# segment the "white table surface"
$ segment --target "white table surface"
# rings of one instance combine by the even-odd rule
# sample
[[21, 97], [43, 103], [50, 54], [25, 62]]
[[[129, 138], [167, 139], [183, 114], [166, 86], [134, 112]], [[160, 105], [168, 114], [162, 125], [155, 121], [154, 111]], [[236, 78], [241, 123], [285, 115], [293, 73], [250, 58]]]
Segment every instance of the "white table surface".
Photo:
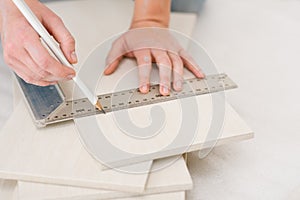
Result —
[[300, 68], [300, 1], [294, 0], [229, 0], [225, 1], [219, 0], [207, 0], [203, 10], [198, 19], [194, 34], [194, 38], [203, 44], [221, 70], [229, 74], [239, 84], [239, 89], [234, 92], [228, 93], [228, 100], [242, 117], [255, 132], [255, 139], [228, 146], [218, 147], [205, 160], [190, 159], [190, 169], [194, 182], [194, 189], [188, 193], [188, 199], [199, 200], [213, 200], [220, 199], [240, 200], [238, 199], [251, 200], [256, 199], [269, 200], [300, 199], [300, 116], [300, 81], [299, 76]]
[[[266, 199], [279, 200], [300, 198], [300, 158], [298, 154], [300, 147], [300, 130], [299, 115], [300, 111], [299, 96], [300, 82], [298, 78], [300, 59], [299, 53], [300, 49], [300, 0], [229, 0], [225, 1], [217, 0], [207, 0], [198, 20], [194, 33], [194, 38], [202, 43], [221, 70], [227, 72], [241, 87], [228, 95], [228, 100], [239, 113], [248, 123], [257, 135], [254, 140], [216, 148], [209, 156], [202, 160], [198, 160], [195, 154], [191, 155], [189, 165], [194, 181], [194, 189], [188, 193], [187, 200], [246, 199]], [[8, 95], [0, 98], [1, 105], [5, 105], [5, 109], [10, 110], [11, 100], [4, 100]], [[4, 88], [10, 88], [9, 82], [4, 82]], [[1, 108], [1, 116], [8, 113]], [[1, 85], [3, 85], [2, 73], [0, 74]], [[0, 94], [4, 94], [1, 89]]]

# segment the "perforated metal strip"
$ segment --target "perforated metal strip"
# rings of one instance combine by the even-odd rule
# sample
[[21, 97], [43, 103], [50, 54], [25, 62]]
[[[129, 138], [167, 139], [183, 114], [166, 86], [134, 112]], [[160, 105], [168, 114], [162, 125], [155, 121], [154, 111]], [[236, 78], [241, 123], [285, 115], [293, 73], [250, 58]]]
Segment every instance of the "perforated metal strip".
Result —
[[[98, 97], [104, 109], [107, 113], [118, 110], [125, 109], [147, 105], [163, 102], [174, 100], [180, 98], [184, 98], [197, 95], [201, 95], [235, 88], [238, 86], [225, 74], [218, 74], [216, 75], [209, 75], [204, 79], [199, 79], [195, 78], [186, 80], [183, 85], [183, 90], [180, 92], [171, 91], [171, 94], [168, 96], [163, 96], [159, 94], [159, 85], [152, 85], [148, 94], [144, 94], [140, 93], [138, 89], [129, 90], [113, 93], [108, 94], [100, 95]], [[74, 118], [88, 116], [98, 114], [104, 114], [98, 110], [86, 99], [80, 99], [78, 100], [68, 101], [64, 102], [62, 106], [45, 119], [45, 125], [54, 123], [62, 121], [70, 120]]]

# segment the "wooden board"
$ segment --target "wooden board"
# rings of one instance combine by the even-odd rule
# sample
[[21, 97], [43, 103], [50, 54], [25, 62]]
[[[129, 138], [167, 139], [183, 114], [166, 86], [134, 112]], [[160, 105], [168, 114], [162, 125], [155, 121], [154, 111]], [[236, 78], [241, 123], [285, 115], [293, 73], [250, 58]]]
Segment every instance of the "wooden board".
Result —
[[[111, 36], [127, 29], [131, 19], [131, 13], [133, 9], [133, 2], [129, 0], [121, 2], [114, 0], [108, 2], [104, 0], [90, 0], [89, 4], [83, 1], [60, 2], [50, 3], [47, 5], [62, 17], [67, 26], [75, 36], [78, 45], [79, 63], [75, 66], [78, 68], [84, 64], [89, 51], [95, 48], [101, 42]], [[108, 116], [98, 116], [97, 119], [104, 130], [110, 129], [112, 131], [105, 131], [110, 141], [114, 141], [114, 144], [123, 148], [130, 152], [137, 152], [141, 154], [140, 147], [142, 146], [144, 150], [153, 151], [153, 145], [157, 150], [174, 136], [176, 128], [164, 130], [168, 134], [160, 134], [165, 137], [141, 142], [137, 144], [132, 139], [128, 138], [115, 127], [109, 127], [105, 122], [111, 122], [113, 117], [110, 113]], [[219, 144], [246, 139], [253, 137], [253, 133], [233, 109], [228, 105], [226, 105], [226, 114], [222, 136], [217, 143]], [[196, 141], [189, 149], [189, 151], [197, 150], [205, 148], [211, 145], [211, 141], [205, 143], [207, 130], [209, 128], [213, 110], [209, 97], [200, 97], [198, 103], [201, 114], [199, 121], [201, 121], [201, 125], [198, 130], [202, 134], [197, 135]], [[125, 60], [115, 73], [111, 76], [104, 76], [101, 80], [97, 89], [97, 94], [109, 93], [114, 90], [115, 83], [126, 73], [136, 67], [136, 63], [131, 60]], [[171, 28], [187, 35], [191, 34], [195, 20], [195, 15], [191, 14], [183, 14], [173, 13], [171, 17]], [[138, 124], [149, 124], [149, 111], [153, 106], [149, 106], [147, 108], [135, 109], [130, 110], [131, 116], [135, 116], [135, 120], [138, 120]], [[75, 99], [83, 97], [80, 93], [73, 93], [73, 83], [70, 81], [61, 84], [67, 99]], [[130, 80], [124, 85], [122, 85], [122, 89], [127, 89], [136, 88], [138, 84], [137, 72], [133, 76], [129, 75], [126, 79]], [[100, 54], [88, 64], [92, 64], [99, 66], [98, 71], [102, 70], [104, 59], [100, 59]], [[175, 119], [176, 114], [169, 112], [168, 127], [172, 126], [172, 120], [179, 122], [179, 118]], [[151, 82], [158, 82], [158, 73], [154, 67], [151, 78]], [[173, 103], [168, 106], [168, 110], [178, 109], [178, 103]], [[201, 59], [196, 59], [202, 64], [201, 67], [205, 67], [206, 62]], [[185, 78], [193, 77], [186, 70], [185, 72]], [[76, 13], [85, 13], [74, 20], [73, 16], [77, 17]], [[198, 50], [192, 55], [198, 58]], [[105, 7], [102, 12], [99, 12], [99, 8]], [[114, 140], [115, 137], [120, 137], [122, 140]], [[166, 156], [162, 154], [155, 157]], [[163, 109], [167, 108], [165, 103]], [[142, 114], [147, 112], [147, 116]], [[101, 20], [105, 18], [110, 20]], [[109, 27], [104, 29], [101, 27]], [[88, 72], [91, 74], [96, 72]], [[174, 122], [175, 125], [180, 124]]]
[[[185, 200], [185, 192], [176, 192], [174, 193], [166, 193], [151, 195], [142, 196], [132, 197], [117, 199], [115, 200]], [[96, 200], [95, 198], [94, 200]]]
[[[35, 183], [19, 181], [18, 185], [19, 191], [20, 200], [40, 200], [44, 199], [51, 200], [59, 200], [61, 199], [66, 200], [89, 199], [94, 199], [101, 200], [99, 199], [118, 198], [123, 198], [137, 195], [138, 194], [119, 192], [117, 191], [99, 190], [85, 188], [71, 187], [55, 185]], [[185, 163], [183, 157], [174, 157], [172, 158], [167, 158], [154, 161], [152, 168], [153, 170], [158, 169], [162, 169], [157, 171], [150, 173], [145, 190], [143, 193], [144, 196], [147, 195], [159, 193], [166, 193], [187, 190], [191, 189], [192, 185], [192, 181]]]
[[11, 180], [6, 180], [0, 179], [0, 199], [3, 200], [18, 200], [17, 189], [17, 181]]
[[[18, 191], [18, 185], [17, 181], [7, 180], [0, 180], [0, 199], [3, 200], [23, 200], [22, 196]], [[182, 191], [181, 192], [167, 193], [150, 195], [138, 196], [134, 197], [120, 198], [114, 200], [155, 200], [159, 199], [170, 200], [184, 200], [185, 198], [185, 193], [186, 192]], [[89, 198], [89, 200], [97, 200], [94, 198]], [[77, 198], [77, 200], [84, 200], [81, 198]], [[39, 200], [43, 199], [39, 198]]]
[[[120, 166], [127, 164], [160, 158], [175, 155], [180, 153], [206, 149], [217, 145], [249, 139], [253, 137], [253, 133], [229, 104], [225, 103], [225, 115], [222, 129], [219, 134], [216, 135], [209, 133], [211, 122], [212, 113], [213, 113], [208, 96], [201, 97], [197, 97], [198, 103], [201, 113], [198, 120], [198, 128], [190, 141], [185, 141], [176, 146], [169, 145], [177, 138], [178, 131], [182, 122], [180, 118], [180, 112], [176, 112], [176, 102], [172, 103], [163, 103], [159, 104], [164, 110], [166, 115], [166, 121], [162, 131], [153, 138], [142, 140], [130, 137], [124, 133], [123, 129], [119, 127], [119, 125], [115, 123], [115, 117], [113, 113], [97, 116], [95, 122], [99, 124], [99, 127], [104, 136], [110, 144], [118, 149], [122, 149], [127, 154], [114, 154], [119, 156], [115, 156], [105, 157], [102, 161], [111, 166]], [[141, 108], [136, 108], [129, 110], [130, 115], [133, 123], [140, 125], [143, 125], [149, 123], [150, 110], [154, 106], [148, 106]], [[87, 124], [92, 125], [91, 121], [94, 120], [94, 117], [88, 117], [84, 118], [76, 119], [77, 127], [82, 127], [81, 134], [86, 135], [83, 131]], [[102, 150], [100, 147], [98, 151], [90, 150], [94, 157], [101, 156], [97, 157], [101, 160], [103, 154], [98, 152]], [[97, 138], [90, 138], [95, 141], [101, 141]], [[90, 146], [86, 145], [88, 150]], [[99, 144], [102, 144], [102, 140]]]
[[[124, 173], [112, 170], [108, 170], [102, 171], [101, 165], [90, 156], [82, 146], [79, 139], [74, 126], [72, 122], [52, 126], [42, 129], [37, 129], [32, 122], [31, 117], [28, 112], [23, 101], [21, 101], [6, 124], [3, 128], [0, 134], [0, 177], [4, 179], [9, 179], [58, 184], [70, 185], [82, 187], [87, 187], [112, 190], [110, 189], [125, 191], [138, 192], [142, 192], [146, 183], [148, 175], [147, 173], [139, 174], [132, 174]], [[135, 167], [142, 168], [146, 171], [151, 168], [151, 162], [146, 162], [135, 165]], [[122, 168], [126, 171], [128, 168]]]
[[[177, 100], [123, 110], [100, 115], [75, 119], [75, 123], [85, 143], [85, 147], [92, 153], [92, 155], [102, 161], [115, 166], [170, 156], [182, 153], [183, 149], [188, 152], [197, 150], [201, 150], [220, 144], [248, 139], [253, 137], [253, 132], [228, 103], [222, 94], [211, 94], [188, 98], [183, 100]], [[125, 60], [117, 71], [112, 76], [105, 76], [101, 78], [96, 89], [98, 94], [102, 94], [130, 89], [137, 88], [138, 84], [137, 70], [135, 62], [131, 60]], [[137, 138], [139, 133], [126, 133], [127, 130], [138, 130], [142, 131], [144, 127], [151, 127], [153, 120], [159, 118], [164, 122], [155, 136], [144, 139]], [[191, 140], [181, 144], [179, 143], [175, 146], [169, 145], [177, 138], [179, 130], [184, 124], [189, 127], [196, 126], [191, 132], [181, 133], [182, 137], [189, 136]], [[100, 156], [102, 153], [101, 147], [110, 145], [125, 152], [127, 154], [110, 156], [101, 160]], [[152, 69], [151, 83], [159, 82], [157, 67]], [[98, 62], [96, 57], [92, 56], [87, 66], [95, 66]], [[151, 111], [158, 106], [163, 110], [157, 114], [152, 116]], [[100, 145], [95, 148], [95, 146], [90, 145], [90, 141], [99, 141]], [[193, 77], [191, 73], [185, 71], [185, 79]], [[93, 127], [88, 135], [82, 130], [87, 130], [88, 127]], [[116, 83], [121, 79], [123, 84], [119, 84], [116, 90]], [[190, 111], [183, 110], [182, 106], [189, 107]], [[127, 134], [135, 134], [137, 137], [130, 136]], [[214, 132], [208, 132], [213, 129], [217, 130]], [[97, 130], [94, 135], [92, 130]], [[81, 94], [76, 93], [77, 98]], [[190, 102], [195, 104], [191, 107]], [[128, 123], [121, 123], [126, 120]], [[130, 129], [134, 126], [138, 127]], [[160, 117], [165, 114], [165, 117]]]

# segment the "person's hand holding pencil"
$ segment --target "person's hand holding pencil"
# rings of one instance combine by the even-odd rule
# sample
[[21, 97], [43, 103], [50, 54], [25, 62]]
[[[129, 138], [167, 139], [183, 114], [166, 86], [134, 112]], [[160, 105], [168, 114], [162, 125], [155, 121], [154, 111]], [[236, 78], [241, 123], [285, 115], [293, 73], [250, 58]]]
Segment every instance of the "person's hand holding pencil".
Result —
[[[53, 58], [42, 44], [39, 36], [30, 25], [11, 0], [0, 0], [0, 12], [1, 16], [0, 27], [4, 58], [7, 64], [24, 80], [29, 83], [42, 86], [46, 86], [51, 84], [55, 84], [59, 81], [72, 79], [75, 75], [75, 71], [73, 69], [62, 64], [54, 58]], [[52, 35], [59, 44], [65, 56], [70, 63], [76, 63], [77, 59], [75, 51], [75, 41], [73, 37], [67, 29], [60, 18], [43, 4], [36, 0], [28, 0], [27, 3], [31, 9], [51, 35]]]

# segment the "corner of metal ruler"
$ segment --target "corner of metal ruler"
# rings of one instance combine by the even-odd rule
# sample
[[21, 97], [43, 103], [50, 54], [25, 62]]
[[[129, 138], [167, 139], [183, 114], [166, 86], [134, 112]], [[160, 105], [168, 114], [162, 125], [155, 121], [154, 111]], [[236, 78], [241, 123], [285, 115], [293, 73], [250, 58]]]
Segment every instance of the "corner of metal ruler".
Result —
[[31, 114], [35, 124], [38, 127], [44, 127], [47, 125], [46, 120], [51, 114], [65, 102], [65, 97], [59, 85], [52, 85], [43, 87], [34, 85], [27, 83], [22, 79], [18, 76], [16, 75], [17, 82], [21, 90], [26, 103], [29, 110]]

